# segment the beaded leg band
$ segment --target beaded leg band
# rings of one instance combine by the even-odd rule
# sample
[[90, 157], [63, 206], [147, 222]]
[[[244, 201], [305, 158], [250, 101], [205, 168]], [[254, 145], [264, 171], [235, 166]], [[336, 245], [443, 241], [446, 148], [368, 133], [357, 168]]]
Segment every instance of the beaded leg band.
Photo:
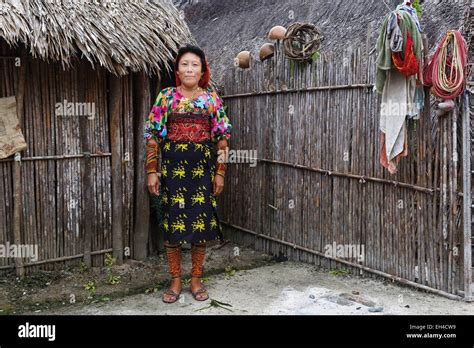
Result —
[[191, 276], [194, 277], [201, 277], [203, 273], [203, 267], [205, 256], [206, 244], [202, 243], [204, 244], [192, 244], [191, 251], [192, 265]]
[[169, 270], [170, 275], [171, 274], [172, 278], [179, 278], [181, 275], [181, 264], [182, 252], [181, 245], [166, 245], [166, 250], [168, 262]]

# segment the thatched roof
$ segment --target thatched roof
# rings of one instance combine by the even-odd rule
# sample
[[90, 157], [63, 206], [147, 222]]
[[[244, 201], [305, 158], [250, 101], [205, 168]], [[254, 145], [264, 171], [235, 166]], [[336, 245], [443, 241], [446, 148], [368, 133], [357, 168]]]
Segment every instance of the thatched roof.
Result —
[[[321, 28], [325, 37], [321, 48], [322, 52], [341, 52], [350, 46], [365, 48], [369, 32], [369, 51], [374, 47], [384, 16], [399, 5], [401, 0], [299, 0], [248, 0], [232, 1], [210, 0], [174, 0], [178, 7], [184, 11], [185, 18], [198, 43], [208, 54], [214, 78], [219, 82], [223, 80], [225, 72], [233, 69], [233, 58], [242, 50], [250, 50], [254, 58], [258, 58], [258, 50], [262, 44], [269, 41], [266, 37], [269, 30], [276, 25], [286, 26], [295, 22], [310, 22]], [[471, 2], [470, 0], [425, 0], [422, 6], [423, 13], [421, 21], [427, 36], [431, 51], [448, 29], [459, 29], [463, 22], [463, 17]]]
[[24, 43], [31, 55], [45, 60], [60, 61], [65, 67], [69, 65], [72, 57], [85, 58], [93, 64], [98, 63], [117, 75], [125, 75], [130, 71], [145, 71], [150, 74], [156, 74], [162, 70], [171, 71], [171, 62], [180, 45], [189, 42], [195, 42], [184, 20], [180, 17], [180, 13], [170, 0], [116, 0], [112, 1], [102, 0], [22, 0], [4, 0], [0, 6], [0, 38], [4, 38], [9, 45]]

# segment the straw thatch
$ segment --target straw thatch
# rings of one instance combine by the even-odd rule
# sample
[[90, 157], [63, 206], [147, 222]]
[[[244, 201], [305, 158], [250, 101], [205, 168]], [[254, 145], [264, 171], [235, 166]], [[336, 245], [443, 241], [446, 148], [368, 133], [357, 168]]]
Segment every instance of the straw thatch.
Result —
[[98, 63], [117, 75], [125, 75], [129, 71], [139, 71], [143, 70], [149, 74], [154, 74], [166, 69], [169, 73], [172, 69], [171, 62], [180, 45], [185, 42], [195, 42], [180, 13], [170, 0], [116, 0], [112, 1], [100, 0], [83, 0], [75, 1], [53, 0], [5, 0], [0, 6], [0, 35], [11, 45], [23, 42], [32, 55], [45, 60], [60, 61], [64, 67], [70, 66], [72, 57], [83, 57], [93, 64]]
[[[288, 26], [295, 22], [308, 22], [317, 25], [322, 31], [325, 38], [321, 48], [321, 53], [330, 52], [341, 53], [351, 47], [355, 50], [360, 47], [365, 49], [369, 44], [369, 51], [373, 49], [384, 17], [399, 4], [401, 0], [279, 0], [250, 0], [232, 1], [210, 0], [175, 0], [176, 5], [183, 11], [187, 22], [198, 43], [208, 54], [214, 77], [218, 82], [222, 82], [226, 74], [233, 71], [233, 58], [242, 50], [249, 50], [254, 58], [258, 58], [258, 51], [262, 44], [269, 41], [266, 36], [271, 28], [276, 25]], [[464, 15], [471, 1], [467, 0], [425, 0], [422, 6], [423, 12], [421, 21], [427, 36], [430, 49], [434, 49], [436, 44], [448, 29], [460, 29], [464, 22]]]

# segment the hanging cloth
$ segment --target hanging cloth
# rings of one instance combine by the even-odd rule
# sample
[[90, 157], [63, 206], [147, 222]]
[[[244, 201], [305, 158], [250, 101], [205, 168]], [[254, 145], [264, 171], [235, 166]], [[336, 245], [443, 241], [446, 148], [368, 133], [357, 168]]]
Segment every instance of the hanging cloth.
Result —
[[399, 52], [392, 52], [392, 61], [396, 69], [401, 73], [407, 76], [409, 76], [417, 74], [419, 70], [419, 64], [414, 52], [413, 47], [413, 43], [409, 32], [407, 32], [407, 41], [405, 46], [405, 50], [403, 58]]
[[[392, 57], [393, 52], [391, 48], [390, 39], [387, 34], [391, 13], [385, 17], [376, 45], [377, 55], [376, 65], [377, 63], [376, 80], [375, 86], [378, 93], [382, 93], [387, 75], [390, 70], [395, 69]], [[420, 32], [418, 30], [415, 22], [409, 13], [405, 11], [395, 11], [395, 13], [399, 19], [399, 26], [401, 30], [403, 38], [407, 38], [409, 33], [414, 57], [418, 62], [419, 67], [422, 60], [422, 41]], [[406, 63], [408, 72], [412, 70], [414, 62], [412, 58], [407, 55], [407, 60], [404, 53], [412, 51], [406, 49], [407, 44], [407, 40], [404, 39], [402, 53], [403, 51], [404, 56], [397, 61]], [[400, 62], [400, 66], [402, 67], [405, 65]]]
[[413, 19], [416, 24], [418, 30], [421, 34], [423, 32], [422, 27], [419, 20], [416, 10], [416, 9], [409, 5], [405, 4], [401, 4], [397, 6], [396, 10], [405, 11], [409, 13]]

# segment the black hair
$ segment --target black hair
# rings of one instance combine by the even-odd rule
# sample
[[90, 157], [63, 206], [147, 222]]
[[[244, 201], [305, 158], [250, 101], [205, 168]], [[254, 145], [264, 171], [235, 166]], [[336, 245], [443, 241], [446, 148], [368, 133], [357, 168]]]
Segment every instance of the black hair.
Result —
[[179, 66], [179, 62], [182, 56], [187, 53], [191, 53], [195, 54], [200, 57], [201, 63], [201, 72], [205, 73], [206, 69], [206, 58], [205, 54], [203, 50], [197, 46], [191, 45], [192, 44], [188, 44], [179, 48], [178, 53], [175, 60], [175, 71], [178, 71]]

